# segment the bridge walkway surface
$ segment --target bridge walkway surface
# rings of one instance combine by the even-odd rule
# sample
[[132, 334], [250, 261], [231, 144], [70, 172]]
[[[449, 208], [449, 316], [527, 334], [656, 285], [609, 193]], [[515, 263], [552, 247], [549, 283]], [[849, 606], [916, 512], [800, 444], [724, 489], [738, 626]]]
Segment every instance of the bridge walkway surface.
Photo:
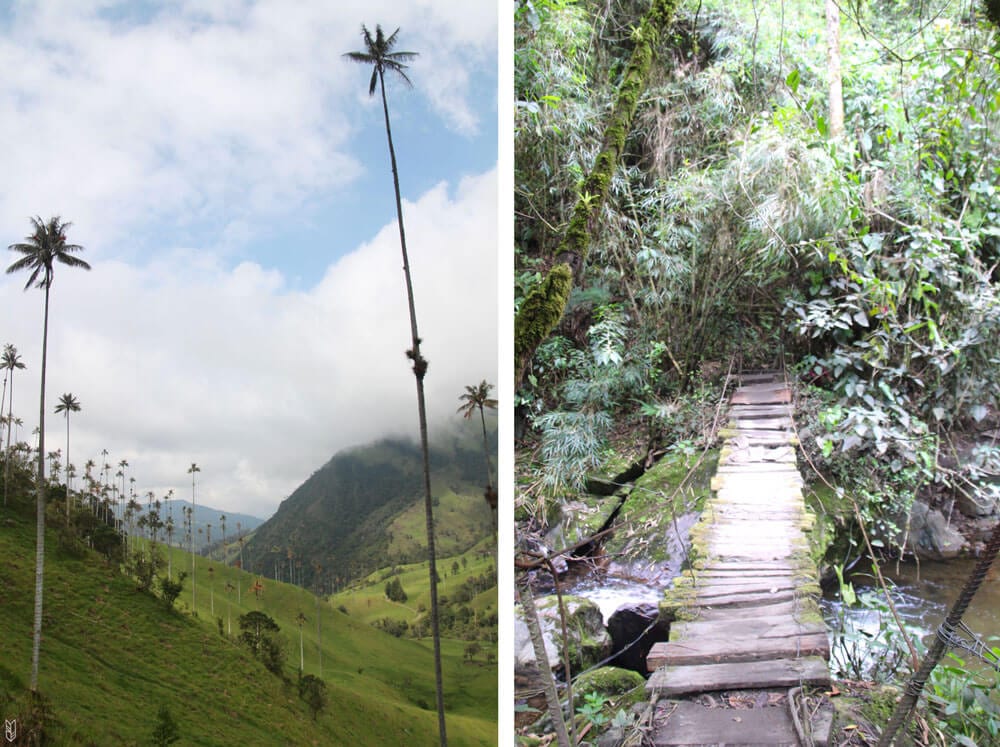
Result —
[[669, 642], [656, 644], [647, 656], [647, 667], [652, 674], [646, 685], [654, 707], [654, 745], [825, 745], [832, 727], [832, 708], [820, 693], [830, 685], [828, 636], [817, 602], [820, 594], [816, 563], [810, 551], [809, 534], [815, 519], [804, 504], [792, 417], [791, 393], [781, 372], [768, 371], [741, 375], [740, 384], [731, 397], [730, 420], [709, 499], [692, 534], [692, 551], [687, 570], [677, 578], [661, 604], [661, 616], [671, 620]]

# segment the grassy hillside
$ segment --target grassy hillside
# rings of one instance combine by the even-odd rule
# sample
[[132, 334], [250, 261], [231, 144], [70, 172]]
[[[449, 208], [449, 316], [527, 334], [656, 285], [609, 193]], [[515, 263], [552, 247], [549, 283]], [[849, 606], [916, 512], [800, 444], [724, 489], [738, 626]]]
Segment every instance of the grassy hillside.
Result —
[[[424, 523], [422, 461], [419, 445], [406, 440], [390, 438], [341, 451], [301, 484], [279, 507], [276, 513], [255, 531], [244, 550], [248, 569], [273, 577], [288, 579], [317, 590], [339, 589], [349, 581], [356, 580], [387, 564], [420, 561], [426, 541]], [[441, 555], [463, 552], [491, 533], [491, 514], [482, 496], [486, 478], [481, 433], [472, 422], [462, 420], [440, 431], [431, 447], [430, 460], [438, 542]]]
[[[197, 617], [166, 610], [161, 600], [135, 590], [135, 584], [95, 556], [71, 557], [59, 550], [54, 532], [47, 539], [46, 600], [40, 686], [50, 705], [53, 744], [149, 744], [159, 706], [167, 705], [180, 728], [182, 745], [437, 744], [430, 643], [391, 637], [322, 602], [322, 677], [327, 684], [328, 706], [315, 723], [292, 685], [284, 684], [231, 640], [221, 637], [211, 609], [225, 622], [230, 613], [235, 635], [238, 614], [258, 608], [278, 621], [288, 654], [286, 672], [293, 681], [300, 657], [296, 615], [301, 609], [309, 620], [303, 630], [307, 673], [320, 674], [316, 598], [301, 589], [267, 580], [260, 600], [248, 591], [253, 576], [197, 557]], [[24, 715], [31, 651], [34, 527], [29, 519], [0, 509], [0, 605], [0, 711], [5, 719]], [[496, 667], [463, 660], [463, 641], [443, 641], [449, 737], [454, 744], [483, 745], [496, 744]], [[174, 573], [182, 566], [190, 570], [190, 555], [174, 549]], [[240, 603], [234, 591], [227, 611], [226, 580], [241, 586]], [[177, 603], [181, 610], [191, 607], [190, 580]]]
[[[421, 616], [421, 610], [429, 607], [429, 576], [426, 562], [399, 566], [394, 569], [408, 598], [405, 602], [393, 602], [385, 596], [385, 585], [391, 576], [385, 570], [374, 573], [350, 588], [331, 596], [331, 605], [345, 608], [351, 617], [370, 623], [385, 617], [412, 622]], [[485, 541], [469, 552], [439, 560], [438, 567], [441, 580], [438, 586], [439, 599], [444, 600], [452, 599], [468, 578], [489, 572], [493, 567], [493, 558]], [[497, 614], [497, 588], [495, 584], [476, 595], [466, 603], [480, 618]], [[457, 573], [452, 570], [457, 562], [458, 568]]]

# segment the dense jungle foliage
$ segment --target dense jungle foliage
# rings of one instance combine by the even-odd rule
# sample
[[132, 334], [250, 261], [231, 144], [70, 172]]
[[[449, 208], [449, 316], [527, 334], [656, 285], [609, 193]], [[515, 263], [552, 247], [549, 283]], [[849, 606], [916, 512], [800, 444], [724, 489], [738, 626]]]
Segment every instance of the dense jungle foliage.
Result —
[[[706, 414], [719, 394], [711, 388], [734, 362], [744, 368], [785, 365], [798, 384], [803, 447], [821, 473], [859, 499], [863, 513], [891, 543], [899, 517], [918, 493], [994, 500], [998, 489], [985, 478], [1000, 471], [1000, 448], [983, 434], [996, 427], [1000, 371], [1000, 191], [1000, 42], [985, 5], [969, 0], [863, 0], [840, 4], [840, 43], [829, 53], [823, 3], [786, 0], [782, 3], [636, 0], [520, 0], [515, 7], [515, 330], [518, 355], [518, 516], [544, 518], [553, 501], [578, 491], [588, 473], [628, 452], [689, 449], [704, 442]], [[603, 185], [592, 178], [620, 120], [621, 94], [644, 44], [652, 53], [619, 156]], [[843, 69], [843, 130], [831, 118], [830, 53]], [[577, 215], [585, 215], [585, 248], [567, 248], [567, 234], [580, 230]], [[645, 23], [651, 6], [672, 13], [661, 29]]]

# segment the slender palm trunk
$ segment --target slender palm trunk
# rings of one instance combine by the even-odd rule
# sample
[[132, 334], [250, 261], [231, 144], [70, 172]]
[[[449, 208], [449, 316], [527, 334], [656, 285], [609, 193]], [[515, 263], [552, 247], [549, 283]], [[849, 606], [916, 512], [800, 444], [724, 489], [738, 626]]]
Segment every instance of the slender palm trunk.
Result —
[[490, 506], [492, 529], [494, 537], [493, 547], [494, 563], [495, 568], [499, 568], [498, 559], [498, 514], [496, 497], [492, 481], [492, 467], [489, 453], [488, 440], [483, 406], [479, 405], [483, 433], [484, 445], [484, 452], [487, 468], [487, 498], [492, 495], [492, 502]]
[[425, 497], [425, 515], [428, 549], [431, 617], [435, 670], [435, 682], [439, 733], [441, 747], [447, 747], [441, 656], [437, 585], [436, 555], [430, 475], [428, 435], [423, 380], [426, 370], [427, 363], [420, 354], [413, 290], [406, 247], [397, 165], [391, 133], [391, 128], [383, 76], [380, 70], [379, 78], [393, 179], [399, 231], [411, 327], [412, 348], [410, 352], [416, 381], [420, 434], [423, 462]]
[[66, 490], [66, 525], [69, 526], [70, 522], [70, 482], [69, 475], [70, 453], [70, 435], [69, 412], [67, 409], [66, 416], [66, 442], [67, 446], [66, 451], [65, 468]]
[[[12, 374], [12, 370], [4, 374], [3, 393], [0, 397], [0, 444], [2, 440], [5, 424], [3, 417], [3, 410], [6, 403], [6, 399], [8, 379]], [[7, 425], [5, 426], [8, 428], [11, 426]]]
[[41, 364], [40, 405], [38, 452], [36, 524], [36, 559], [32, 662], [30, 689], [37, 694], [38, 688], [38, 680], [43, 601], [45, 509], [45, 461], [44, 436], [46, 363], [47, 353], [47, 327], [49, 311], [49, 286], [45, 285], [42, 358]]
[[[316, 597], [317, 607], [317, 649], [319, 677], [322, 678], [323, 674], [322, 659], [322, 639], [321, 616], [321, 604], [319, 596]], [[319, 592], [322, 593], [322, 586]]]
[[193, 538], [194, 532], [193, 521], [193, 517], [195, 506], [195, 484], [194, 473], [192, 473], [192, 489], [191, 526], [189, 545], [189, 552], [191, 553], [192, 569], [191, 577], [192, 583], [192, 611], [196, 611], [196, 596], [195, 573], [195, 557], [193, 549]]
[[304, 672], [304, 645], [302, 623], [300, 623], [300, 678]]
[[488, 440], [487, 432], [483, 407], [479, 406], [481, 418], [484, 446], [484, 453], [486, 460], [487, 469], [488, 487], [492, 489], [493, 485], [492, 480], [492, 466], [489, 453]]
[[10, 450], [11, 435], [13, 428], [12, 408], [13, 392], [13, 371], [10, 372], [10, 396], [8, 400], [7, 437], [5, 454], [4, 495], [3, 500], [5, 507], [7, 503], [7, 495], [9, 480]]

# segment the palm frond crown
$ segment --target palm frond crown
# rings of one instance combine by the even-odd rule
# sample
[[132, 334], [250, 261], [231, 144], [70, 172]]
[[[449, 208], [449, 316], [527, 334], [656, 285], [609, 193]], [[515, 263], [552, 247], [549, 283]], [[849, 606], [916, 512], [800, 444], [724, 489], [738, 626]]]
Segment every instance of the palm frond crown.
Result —
[[31, 270], [25, 290], [34, 285], [42, 289], [50, 288], [53, 278], [53, 269], [56, 262], [69, 266], [90, 270], [90, 264], [72, 254], [84, 250], [80, 245], [66, 243], [66, 231], [73, 224], [61, 220], [60, 216], [54, 216], [46, 224], [39, 216], [31, 219], [35, 231], [22, 242], [9, 245], [9, 250], [24, 255], [8, 267], [6, 273], [11, 274], [25, 270]]
[[385, 36], [381, 26], [377, 24], [374, 39], [368, 27], [362, 24], [362, 36], [365, 46], [365, 51], [356, 51], [344, 53], [344, 57], [361, 64], [373, 64], [373, 69], [369, 87], [369, 94], [374, 95], [379, 78], [387, 72], [393, 72], [399, 75], [408, 86], [412, 87], [412, 83], [404, 71], [408, 66], [402, 63], [416, 58], [419, 53], [404, 51], [393, 51], [399, 31], [398, 27], [389, 37]]
[[479, 384], [475, 386], [465, 385], [466, 393], [458, 397], [465, 403], [458, 408], [457, 412], [463, 413], [465, 418], [470, 418], [475, 410], [479, 408], [497, 409], [497, 400], [489, 397], [490, 391], [493, 387], [484, 380]]
[[60, 398], [59, 402], [56, 406], [54, 412], [58, 414], [64, 412], [75, 412], [80, 411], [81, 408], [79, 402], [72, 393], [64, 393]]

